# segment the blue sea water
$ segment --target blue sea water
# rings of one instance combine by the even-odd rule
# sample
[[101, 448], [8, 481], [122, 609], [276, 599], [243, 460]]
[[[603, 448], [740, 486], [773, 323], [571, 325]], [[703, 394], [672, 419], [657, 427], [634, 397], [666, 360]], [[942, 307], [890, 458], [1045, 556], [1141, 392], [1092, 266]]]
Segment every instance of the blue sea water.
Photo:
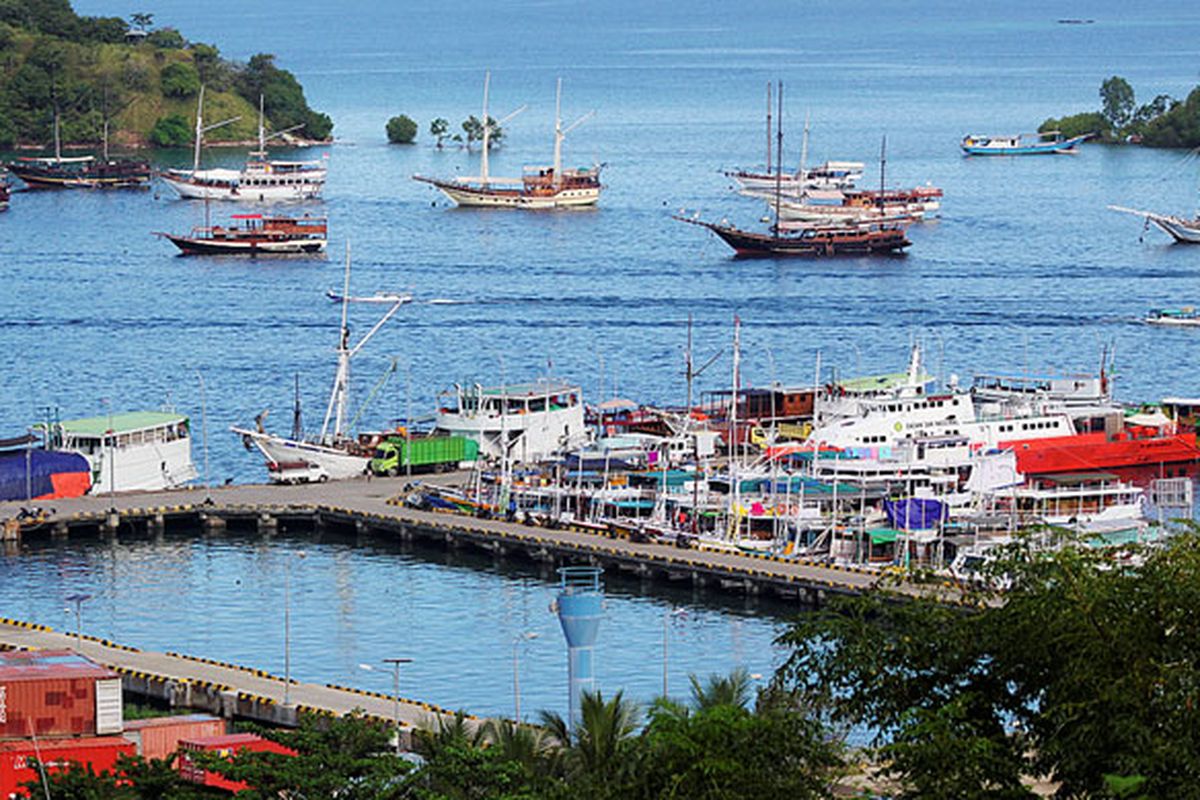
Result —
[[[1180, 152], [1089, 145], [1076, 157], [964, 159], [956, 146], [963, 134], [1030, 131], [1048, 117], [1098, 108], [1098, 84], [1111, 74], [1125, 75], [1144, 101], [1163, 92], [1182, 98], [1199, 80], [1200, 9], [1174, 3], [1052, 3], [700, 2], [681, 4], [523, 0], [436, 3], [164, 1], [154, 5], [155, 20], [238, 59], [269, 51], [301, 80], [313, 106], [333, 115], [338, 143], [300, 154], [330, 159], [326, 199], [304, 209], [331, 217], [328, 260], [255, 262], [182, 258], [150, 232], [185, 230], [205, 219], [202, 205], [173, 200], [167, 190], [139, 193], [20, 193], [0, 220], [0, 430], [17, 434], [51, 407], [76, 416], [171, 403], [198, 419], [205, 376], [213, 479], [262, 480], [261, 466], [226, 429], [272, 407], [276, 428], [288, 427], [293, 376], [299, 373], [309, 426], [320, 422], [332, 375], [339, 317], [322, 293], [340, 285], [343, 250], [352, 248], [354, 291], [410, 287], [417, 297], [354, 361], [358, 399], [397, 358], [398, 372], [361, 420], [366, 427], [435, 408], [436, 394], [453, 382], [517, 380], [551, 372], [581, 382], [589, 399], [616, 394], [646, 401], [682, 403], [686, 319], [695, 316], [697, 356], [724, 353], [701, 383], [713, 389], [728, 384], [732, 318], [743, 319], [744, 381], [809, 383], [817, 357], [847, 373], [898, 369], [909, 342], [920, 336], [935, 373], [1093, 371], [1105, 346], [1116, 350], [1118, 396], [1129, 401], [1200, 392], [1195, 332], [1152, 329], [1136, 322], [1149, 307], [1200, 302], [1200, 249], [1174, 246], [1107, 203], [1185, 213], [1196, 207], [1197, 165]], [[946, 194], [941, 220], [915, 227], [907, 256], [872, 260], [737, 260], [710, 234], [668, 219], [679, 208], [750, 226], [765, 209], [733, 194], [720, 169], [763, 161], [765, 84], [785, 84], [785, 151], [794, 165], [805, 115], [811, 119], [810, 162], [852, 158], [873, 164], [887, 136], [888, 183], [940, 185]], [[201, 605], [179, 604], [169, 621], [130, 618], [143, 579], [200, 595], [218, 588], [230, 620], [274, 601], [277, 547], [188, 545], [174, 549], [114, 548], [5, 562], [0, 605], [51, 616], [70, 583], [106, 580], [105, 636], [273, 667], [278, 649], [251, 635], [227, 636]], [[431, 118], [478, 115], [483, 73], [491, 69], [493, 117], [528, 103], [491, 159], [493, 175], [551, 158], [555, 78], [564, 78], [564, 117], [598, 112], [566, 140], [567, 164], [605, 163], [605, 193], [597, 210], [546, 215], [456, 210], [411, 174], [476, 174], [479, 154], [435, 149], [425, 131]], [[545, 586], [356, 551], [334, 548], [322, 554], [314, 608], [351, 584], [380, 607], [351, 603], [314, 629], [307, 676], [341, 679], [380, 644], [374, 618], [393, 613], [387, 592], [429, 570], [434, 608], [411, 608], [430, 630], [467, 623], [454, 581], [474, 582], [473, 597], [510, 596], [544, 606]], [[640, 648], [608, 675], [646, 697], [654, 692], [662, 599], [637, 598], [611, 604], [621, 638]], [[767, 661], [777, 617], [716, 612], [718, 666]], [[442, 704], [501, 710], [507, 672], [456, 690], [447, 678], [458, 661], [428, 657], [447, 674], [421, 676], [414, 692]], [[399, 112], [419, 120], [423, 135], [415, 147], [388, 146], [383, 124]], [[542, 642], [529, 659], [546, 659], [543, 687], [557, 679], [560, 655]], [[484, 674], [505, 658], [503, 640], [469, 667]], [[488, 618], [508, 637], [524, 623], [499, 610]], [[91, 0], [75, 4], [81, 13], [120, 14], [126, 9]], [[365, 333], [377, 311], [354, 309], [353, 329]], [[210, 151], [206, 162], [237, 164], [242, 152]], [[190, 581], [204, 572], [244, 588]], [[327, 641], [339, 642], [332, 662], [317, 657]], [[1064, 17], [1095, 19], [1088, 25], [1057, 24]]]

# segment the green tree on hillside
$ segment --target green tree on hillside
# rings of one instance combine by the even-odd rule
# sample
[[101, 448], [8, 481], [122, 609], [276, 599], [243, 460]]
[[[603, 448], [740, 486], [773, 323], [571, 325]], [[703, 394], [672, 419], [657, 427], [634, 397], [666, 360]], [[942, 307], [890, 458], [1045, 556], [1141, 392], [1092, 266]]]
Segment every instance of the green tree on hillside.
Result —
[[170, 114], [157, 120], [149, 136], [151, 142], [160, 147], [182, 147], [191, 143], [193, 135], [191, 126], [187, 118], [179, 114]]
[[445, 139], [449, 136], [449, 121], [440, 117], [431, 121], [429, 130], [431, 135], [435, 137], [436, 141], [436, 148], [443, 149]]
[[263, 99], [265, 112], [276, 129], [283, 129], [298, 125], [304, 125], [303, 134], [311, 139], [328, 139], [332, 132], [333, 122], [327, 115], [310, 110], [302, 88], [291, 72], [279, 68], [274, 64], [275, 55], [261, 53], [252, 57], [239, 75], [236, 84], [238, 90], [244, 97], [257, 99], [261, 95]]
[[160, 81], [163, 94], [169, 97], [180, 98], [194, 97], [200, 91], [201, 81], [200, 76], [195, 67], [183, 62], [177, 62], [167, 65], [161, 72]]

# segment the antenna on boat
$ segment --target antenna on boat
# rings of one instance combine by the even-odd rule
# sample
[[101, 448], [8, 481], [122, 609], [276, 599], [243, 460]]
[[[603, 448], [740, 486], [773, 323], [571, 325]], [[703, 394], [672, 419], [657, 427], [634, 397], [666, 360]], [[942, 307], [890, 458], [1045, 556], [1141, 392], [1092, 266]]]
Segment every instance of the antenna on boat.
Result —
[[782, 152], [783, 148], [782, 115], [783, 82], [779, 80], [778, 96], [777, 94], [778, 111], [776, 123], [777, 130], [776, 163], [775, 221], [774, 228], [774, 237], [780, 237], [780, 213], [782, 182]]
[[303, 429], [302, 425], [301, 406], [299, 388], [299, 373], [297, 372], [294, 377], [295, 384], [294, 397], [293, 425], [292, 430], [292, 438], [298, 441], [302, 438]]
[[490, 69], [485, 74], [485, 81], [483, 97], [482, 120], [482, 146], [481, 169], [481, 182], [484, 187], [488, 185], [489, 173], [489, 144], [490, 134], [488, 122], [488, 98], [490, 82]]
[[589, 111], [566, 128], [561, 127], [561, 97], [562, 81], [560, 77], [557, 81], [556, 98], [555, 131], [553, 170], [553, 184], [556, 188], [561, 185], [561, 150], [562, 142], [568, 133], [594, 115], [595, 111]]
[[880, 167], [881, 171], [880, 182], [880, 190], [878, 202], [880, 218], [885, 215], [885, 186], [886, 164], [886, 133], [882, 138], [881, 146]]
[[773, 162], [772, 153], [772, 138], [773, 134], [772, 119], [772, 82], [768, 80], [767, 84], [766, 101], [767, 105], [766, 110], [766, 159], [765, 163], [767, 172], [769, 173]]

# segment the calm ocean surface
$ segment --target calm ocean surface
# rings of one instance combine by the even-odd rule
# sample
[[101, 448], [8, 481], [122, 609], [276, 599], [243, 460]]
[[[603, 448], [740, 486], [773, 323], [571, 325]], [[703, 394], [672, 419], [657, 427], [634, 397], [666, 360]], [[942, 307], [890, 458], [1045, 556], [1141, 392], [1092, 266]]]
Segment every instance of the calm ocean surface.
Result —
[[[155, 408], [168, 400], [200, 421], [198, 369], [206, 378], [213, 480], [261, 480], [264, 471], [227, 428], [271, 407], [277, 430], [289, 424], [293, 375], [300, 374], [307, 423], [320, 423], [332, 376], [338, 319], [322, 292], [341, 282], [341, 253], [352, 246], [355, 292], [410, 286], [416, 297], [353, 364], [360, 398], [396, 357], [400, 370], [363, 420], [368, 427], [405, 414], [407, 393], [417, 414], [432, 412], [437, 393], [456, 381], [495, 383], [553, 373], [582, 382], [587, 398], [614, 393], [646, 401], [682, 402], [686, 318], [695, 315], [697, 357], [725, 351], [703, 382], [706, 389], [726, 385], [732, 317], [742, 317], [746, 382], [810, 382], [817, 353], [846, 373], [899, 369], [912, 337], [923, 337], [934, 373], [1095, 370], [1104, 345], [1117, 347], [1117, 395], [1128, 401], [1200, 393], [1194, 332], [1151, 329], [1135, 321], [1150, 307], [1200, 302], [1200, 250], [1169, 246], [1165, 237], [1104, 208], [1109, 203], [1187, 213], [1196, 207], [1197, 166], [1182, 153], [1088, 146], [1076, 158], [963, 159], [956, 146], [963, 134], [1031, 131], [1047, 117], [1097, 108], [1099, 83], [1112, 73], [1126, 76], [1144, 101], [1163, 91], [1181, 98], [1199, 81], [1200, 9], [1168, 3], [1010, 4], [823, 2], [814, 3], [448, 2], [429, 4], [163, 1], [154, 5], [156, 21], [241, 59], [265, 50], [298, 75], [313, 106], [334, 116], [338, 144], [306, 153], [331, 155], [325, 200], [305, 209], [331, 217], [328, 261], [183, 260], [150, 232], [202, 225], [204, 208], [158, 193], [20, 193], [0, 220], [0, 435], [17, 435], [50, 405], [69, 417], [103, 413], [102, 397], [121, 409]], [[349, 682], [357, 663], [401, 650], [418, 658], [405, 692], [476, 711], [506, 711], [511, 635], [529, 626], [545, 634], [528, 652], [528, 708], [555, 705], [561, 696], [562, 645], [546, 606], [551, 593], [537, 577], [442, 565], [439, 559], [323, 543], [311, 548], [297, 581], [297, 675]], [[0, 562], [0, 609], [60, 625], [64, 593], [93, 591], [88, 629], [118, 640], [282, 669], [281, 644], [272, 641], [283, 556], [279, 545], [232, 541], [49, 550]], [[947, 192], [941, 220], [914, 228], [910, 253], [894, 260], [737, 260], [711, 235], [667, 218], [680, 207], [750, 226], [764, 209], [731, 193], [720, 168], [762, 163], [764, 83], [777, 78], [785, 84], [785, 152], [795, 165], [805, 113], [811, 116], [810, 162], [850, 158], [872, 164], [865, 184], [875, 184], [881, 136], [887, 135], [889, 184], [935, 183]], [[555, 77], [564, 77], [564, 117], [598, 112], [566, 139], [566, 164], [605, 162], [606, 191], [597, 210], [554, 214], [457, 211], [410, 174], [477, 173], [478, 154], [434, 149], [425, 134], [430, 118], [478, 115], [484, 69], [492, 69], [492, 115], [526, 104], [491, 163], [495, 175], [550, 161]], [[635, 584], [614, 596], [603, 636], [602, 681], [646, 698], [657, 689], [662, 614], [671, 598], [639, 595]], [[778, 612], [697, 606], [678, 675], [743, 664], [768, 671]], [[383, 123], [400, 112], [419, 120], [423, 140], [412, 148], [386, 145]], [[120, 14], [126, 9], [88, 0], [81, 13]], [[206, 163], [238, 163], [244, 153], [214, 151]], [[355, 309], [355, 331], [367, 331], [375, 311]], [[1059, 17], [1092, 17], [1094, 25], [1059, 25]], [[214, 219], [236, 209], [214, 204]]]

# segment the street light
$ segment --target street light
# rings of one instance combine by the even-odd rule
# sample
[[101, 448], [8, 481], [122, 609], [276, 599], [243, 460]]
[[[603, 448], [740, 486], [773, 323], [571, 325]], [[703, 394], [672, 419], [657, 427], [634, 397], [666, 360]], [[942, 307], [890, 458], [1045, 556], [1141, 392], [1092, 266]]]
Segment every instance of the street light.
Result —
[[199, 383], [202, 408], [202, 432], [204, 463], [205, 497], [205, 505], [212, 504], [211, 495], [211, 489], [209, 467], [209, 459], [207, 433], [207, 421], [205, 384], [202, 373], [197, 369], [196, 373]]
[[522, 644], [539, 638], [540, 634], [533, 631], [524, 631], [513, 638], [513, 681], [514, 693], [515, 721], [519, 724], [521, 720], [521, 695], [519, 677], [519, 649]]
[[662, 695], [665, 699], [668, 695], [668, 642], [669, 622], [673, 619], [681, 618], [687, 614], [686, 609], [679, 607], [675, 607], [664, 612], [663, 619], [662, 644]]
[[[83, 603], [93, 597], [89, 594], [76, 593], [68, 596], [64, 599], [75, 604], [76, 628], [76, 636], [77, 652], [81, 646], [81, 609]], [[71, 609], [67, 609], [68, 613]]]
[[293, 557], [302, 559], [306, 557], [305, 551], [298, 551], [293, 554], [288, 553], [284, 577], [284, 616], [285, 672], [284, 705], [290, 705], [290, 687], [291, 683], [290, 670], [290, 580]]
[[[409, 658], [384, 658], [381, 662], [391, 666], [393, 674], [393, 722], [395, 729], [395, 744], [396, 754], [400, 756], [401, 748], [399, 706], [400, 702], [399, 693], [399, 673], [401, 664], [412, 663], [413, 659]], [[360, 669], [373, 672], [379, 670], [371, 664], [359, 663]]]

